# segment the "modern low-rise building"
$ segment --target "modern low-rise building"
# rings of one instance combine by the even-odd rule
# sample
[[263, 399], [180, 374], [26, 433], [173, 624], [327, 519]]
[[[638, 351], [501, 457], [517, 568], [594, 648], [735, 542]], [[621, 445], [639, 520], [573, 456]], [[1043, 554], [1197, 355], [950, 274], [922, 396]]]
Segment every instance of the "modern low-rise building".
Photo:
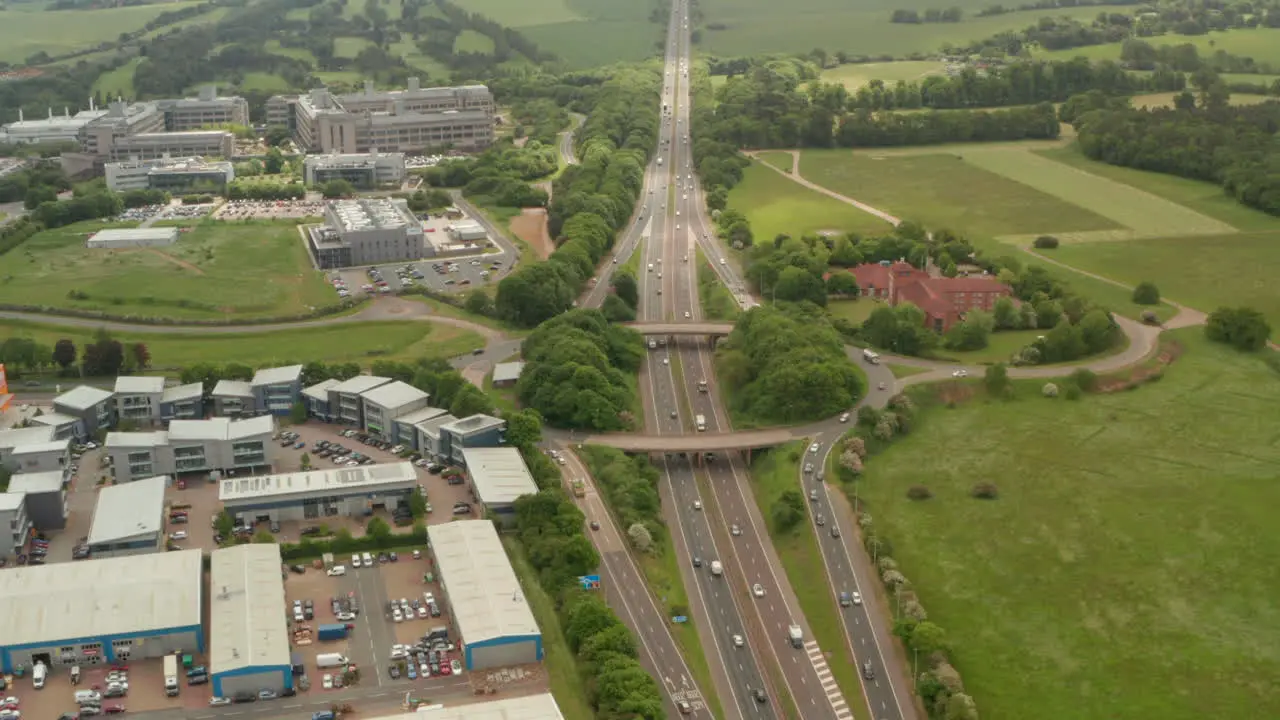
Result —
[[464, 520], [428, 526], [429, 551], [434, 558], [450, 617], [461, 637], [453, 639], [463, 647], [464, 666], [470, 671], [529, 664], [543, 660], [543, 650], [541, 634], [513, 569], [500, 541], [494, 524], [486, 520]]
[[55, 412], [48, 412], [34, 416], [30, 420], [33, 425], [43, 426], [53, 428], [54, 432], [53, 440], [67, 440], [77, 437], [77, 431], [80, 422], [79, 418]]
[[91, 235], [85, 240], [85, 244], [88, 249], [120, 249], [146, 247], [161, 247], [170, 246], [176, 243], [178, 236], [178, 228], [172, 227], [151, 228], [110, 228], [97, 231]]
[[47, 472], [52, 471], [67, 472], [71, 463], [70, 448], [71, 443], [69, 439], [58, 440], [54, 438], [55, 428], [38, 425], [34, 427], [5, 430], [0, 430], [0, 464], [13, 473]]
[[446, 233], [453, 243], [468, 244], [476, 244], [485, 242], [488, 238], [488, 232], [479, 222], [472, 220], [467, 220], [453, 223], [446, 227]]
[[366, 375], [358, 375], [329, 387], [327, 408], [329, 417], [328, 421], [361, 428], [364, 428], [364, 403], [363, 394], [378, 387], [391, 382], [390, 378]]
[[158, 657], [180, 651], [203, 652], [202, 605], [203, 567], [200, 549], [12, 568], [0, 573], [0, 667], [6, 675], [22, 667], [29, 671], [37, 661], [52, 669], [73, 666], [89, 667]]
[[513, 361], [515, 362], [499, 363], [494, 366], [492, 377], [492, 383], [494, 387], [510, 387], [515, 385], [518, 381], [522, 373], [526, 363], [522, 361]]
[[255, 410], [265, 411], [275, 415], [288, 415], [294, 404], [301, 401], [303, 365], [287, 366], [261, 369], [256, 372], [250, 384], [253, 393]]
[[219, 417], [235, 417], [247, 414], [253, 414], [256, 406], [253, 388], [249, 381], [225, 380], [218, 381], [211, 394], [211, 399], [214, 405], [213, 414]]
[[474, 497], [481, 504], [484, 516], [494, 515], [505, 525], [512, 525], [515, 521], [515, 502], [518, 498], [537, 493], [538, 487], [519, 451], [511, 447], [495, 447], [491, 448], [463, 448], [462, 453], [465, 463], [467, 479]]
[[432, 720], [565, 720], [552, 694], [548, 692], [536, 695], [500, 699], [454, 705], [433, 705], [428, 708], [390, 714], [381, 714], [371, 720], [424, 720], [424, 715]]
[[0, 492], [0, 556], [7, 560], [25, 552], [26, 545], [30, 541], [33, 524], [27, 514], [25, 503], [25, 494], [21, 492]]
[[386, 441], [390, 441], [396, 438], [395, 418], [427, 407], [429, 399], [428, 394], [402, 381], [394, 380], [362, 393], [363, 407], [363, 430]]
[[157, 100], [155, 105], [164, 114], [164, 129], [169, 132], [193, 130], [225, 125], [250, 126], [250, 112], [247, 100], [237, 96], [218, 96], [216, 85], [210, 84], [200, 88], [196, 97]]
[[60, 414], [77, 417], [79, 421], [76, 432], [77, 439], [86, 440], [95, 437], [98, 433], [108, 431], [116, 425], [114, 394], [110, 391], [86, 385], [80, 385], [67, 392], [60, 395], [53, 400], [53, 409]]
[[390, 185], [399, 186], [405, 178], [406, 170], [404, 153], [380, 153], [375, 150], [368, 153], [352, 154], [308, 155], [304, 160], [304, 180], [307, 185], [320, 185], [335, 180], [345, 180], [360, 189], [373, 189], [379, 186]]
[[119, 376], [116, 381], [114, 392], [118, 421], [147, 425], [157, 424], [161, 418], [161, 404], [165, 387], [164, 377], [136, 376]]
[[99, 490], [87, 542], [92, 557], [101, 558], [162, 552], [166, 546], [164, 518], [164, 492], [169, 479], [163, 475], [116, 485], [109, 485]]
[[19, 120], [0, 126], [0, 143], [11, 144], [70, 143], [79, 143], [81, 131], [91, 123], [106, 114], [106, 111], [96, 110], [79, 111], [73, 116], [65, 107], [63, 115], [55, 116], [51, 107], [46, 118], [27, 120], [19, 108]]
[[[24, 494], [26, 512], [33, 527], [42, 532], [66, 528], [66, 521], [69, 511], [66, 492], [67, 478], [63, 472], [55, 471], [34, 473], [21, 473], [13, 475], [10, 480], [7, 493]], [[4, 527], [4, 522], [0, 519], [0, 527]]]
[[223, 417], [198, 420], [173, 420], [166, 431], [144, 432], [113, 432], [107, 435], [106, 450], [112, 461], [112, 471], [117, 482], [127, 482], [156, 475], [209, 474], [259, 471], [270, 468], [273, 458], [271, 438], [276, 428], [273, 416], [265, 415], [249, 419], [235, 420]]
[[230, 158], [234, 156], [234, 136], [231, 132], [218, 130], [194, 130], [182, 132], [156, 132], [140, 133], [116, 138], [111, 146], [108, 157], [113, 161], [135, 160], [140, 161], [159, 159], [167, 157], [187, 157]]
[[238, 694], [271, 690], [277, 693], [293, 686], [289, 628], [286, 623], [286, 599], [281, 571], [282, 559], [279, 545], [254, 543], [214, 550], [210, 562], [210, 629], [211, 635], [209, 663], [213, 695], [232, 698]]
[[330, 389], [342, 383], [342, 381], [330, 378], [303, 389], [302, 395], [303, 401], [306, 405], [308, 416], [316, 418], [325, 422], [336, 422], [335, 415], [331, 415], [330, 408]]
[[506, 422], [499, 418], [483, 414], [476, 414], [440, 426], [440, 439], [442, 452], [437, 453], [442, 459], [455, 464], [465, 464], [464, 449], [498, 447], [505, 444]]
[[422, 224], [408, 208], [405, 201], [385, 198], [332, 201], [325, 206], [325, 226], [309, 228], [310, 248], [317, 266], [326, 269], [419, 260], [425, 256], [428, 246]]
[[263, 521], [303, 521], [343, 515], [361, 517], [377, 509], [392, 510], [408, 502], [409, 496], [417, 490], [417, 473], [411, 462], [398, 462], [270, 475], [223, 479], [219, 488], [219, 498], [224, 508], [237, 522], [247, 524]]
[[421, 451], [419, 425], [448, 414], [446, 410], [432, 407], [422, 407], [422, 408], [400, 415], [393, 420], [393, 437], [390, 441]]
[[117, 192], [145, 189], [163, 190], [175, 195], [201, 193], [222, 194], [235, 177], [233, 164], [227, 161], [207, 161], [198, 157], [185, 157], [179, 158], [164, 157], [156, 159], [110, 162], [103, 165], [108, 189]]
[[443, 413], [415, 423], [415, 427], [417, 431], [417, 451], [428, 458], [446, 460], [448, 456], [448, 446], [449, 438], [440, 428], [457, 420], [452, 414]]
[[178, 419], [199, 419], [204, 417], [204, 389], [201, 381], [189, 384], [165, 388], [161, 397], [160, 410], [161, 420], [166, 422]]

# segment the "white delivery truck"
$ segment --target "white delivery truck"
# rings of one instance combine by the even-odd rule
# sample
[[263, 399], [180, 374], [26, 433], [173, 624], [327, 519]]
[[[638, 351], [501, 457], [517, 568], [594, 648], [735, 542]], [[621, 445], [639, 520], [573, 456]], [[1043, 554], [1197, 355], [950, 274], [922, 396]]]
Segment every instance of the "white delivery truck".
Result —
[[164, 656], [163, 663], [164, 686], [166, 696], [172, 697], [179, 695], [178, 670], [178, 659], [176, 655], [170, 654]]
[[41, 689], [44, 687], [47, 676], [47, 666], [42, 662], [36, 662], [33, 668], [32, 678], [33, 682], [33, 687], [36, 689]]
[[718, 577], [723, 574], [723, 568], [721, 562], [717, 560], [711, 562], [710, 568], [712, 575]]
[[325, 669], [343, 666], [348, 664], [348, 659], [343, 655], [339, 653], [324, 653], [316, 656], [316, 664], [319, 669]]
[[879, 364], [880, 356], [870, 349], [864, 349], [863, 352], [864, 359], [870, 364]]
[[790, 643], [793, 648], [801, 648], [803, 645], [803, 633], [801, 627], [797, 625], [791, 625], [788, 629], [788, 635]]
[[704, 415], [699, 414], [695, 416], [695, 422], [697, 431], [701, 432], [706, 430], [706, 420]]

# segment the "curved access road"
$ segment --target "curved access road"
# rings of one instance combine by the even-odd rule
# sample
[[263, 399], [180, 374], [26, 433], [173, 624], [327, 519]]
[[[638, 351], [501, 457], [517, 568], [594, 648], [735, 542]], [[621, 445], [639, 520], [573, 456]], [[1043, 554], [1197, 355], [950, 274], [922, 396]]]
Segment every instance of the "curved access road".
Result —
[[578, 162], [574, 148], [574, 141], [576, 132], [585, 122], [587, 116], [577, 113], [570, 113], [572, 126], [559, 134], [558, 152], [563, 166], [576, 165]]

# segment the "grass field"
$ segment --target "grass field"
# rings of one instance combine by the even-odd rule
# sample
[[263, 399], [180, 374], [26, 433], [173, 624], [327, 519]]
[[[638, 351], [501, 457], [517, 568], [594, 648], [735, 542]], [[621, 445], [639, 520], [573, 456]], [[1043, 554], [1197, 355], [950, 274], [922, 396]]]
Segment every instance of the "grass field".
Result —
[[832, 316], [842, 318], [854, 324], [860, 324], [865, 321], [876, 308], [882, 307], [885, 305], [869, 300], [842, 300], [830, 299], [827, 306], [828, 313]]
[[[0, 257], [0, 302], [107, 310], [114, 314], [185, 318], [258, 317], [302, 313], [308, 308], [332, 304], [338, 299], [320, 273], [311, 269], [295, 225], [266, 223], [228, 224], [209, 221], [179, 235], [178, 241], [170, 247], [92, 250], [83, 247], [87, 234], [104, 226], [97, 223], [82, 223], [37, 234], [19, 249]], [[87, 294], [89, 299], [71, 299], [69, 291]]]
[[134, 98], [133, 75], [138, 65], [142, 62], [144, 58], [138, 57], [133, 59], [116, 69], [100, 74], [93, 84], [93, 91], [113, 100], [117, 97]]
[[756, 154], [756, 159], [778, 169], [789, 173], [794, 165], [793, 153], [785, 151], [763, 151]]
[[365, 38], [356, 37], [337, 37], [334, 41], [334, 53], [335, 57], [348, 58], [354, 58], [363, 50], [373, 44]]
[[[1237, 55], [1251, 57], [1258, 62], [1267, 62], [1280, 67], [1280, 30], [1264, 28], [1212, 32], [1201, 36], [1190, 36], [1170, 35], [1144, 39], [1153, 46], [1193, 44], [1201, 57], [1209, 57], [1220, 50]], [[1052, 59], [1068, 59], [1081, 56], [1094, 60], [1120, 59], [1121, 43], [1109, 44], [1036, 53], [1037, 57]]]
[[855, 660], [850, 655], [839, 616], [839, 609], [828, 583], [814, 580], [826, 576], [825, 566], [814, 532], [812, 520], [808, 515], [800, 525], [788, 531], [776, 529], [770, 519], [771, 509], [782, 493], [788, 490], [804, 491], [800, 481], [800, 459], [807, 444], [800, 440], [757, 455], [751, 466], [751, 481], [754, 498], [767, 523], [770, 538], [814, 637], [825, 653], [828, 666], [848, 706], [858, 720], [869, 720], [868, 709], [863, 697]]
[[935, 228], [947, 228], [972, 236], [994, 236], [1029, 233], [1057, 233], [1119, 229], [1117, 224], [1098, 214], [947, 154], [886, 156], [842, 151], [806, 151], [802, 153], [800, 173], [807, 180], [905, 219], [915, 220]]
[[[1133, 96], [1131, 103], [1134, 107], [1147, 109], [1154, 108], [1172, 108], [1174, 104], [1174, 97], [1180, 93], [1167, 92]], [[1276, 99], [1272, 96], [1253, 94], [1233, 93], [1230, 98], [1230, 105], [1252, 105]], [[1280, 36], [1275, 39], [1280, 40]]]
[[492, 54], [494, 50], [494, 43], [489, 37], [478, 32], [470, 30], [465, 30], [456, 37], [454, 45], [454, 52], [457, 53], [465, 52], [487, 54]]
[[928, 76], [943, 73], [944, 64], [937, 61], [903, 61], [901, 62], [857, 64], [842, 65], [822, 72], [821, 79], [825, 82], [843, 84], [849, 91], [854, 91], [869, 84], [874, 80], [882, 80], [886, 86], [893, 86], [899, 81], [918, 81]]
[[729, 206], [743, 210], [750, 220], [755, 238], [762, 241], [770, 240], [780, 233], [798, 236], [826, 231], [847, 232], [854, 231], [871, 234], [888, 232], [890, 226], [876, 217], [802, 186], [759, 163], [754, 163], [745, 170], [743, 181], [729, 193]]
[[1156, 283], [1163, 296], [1206, 312], [1225, 305], [1253, 307], [1266, 315], [1273, 327], [1280, 328], [1280, 294], [1276, 290], [1275, 268], [1280, 267], [1280, 220], [1273, 232], [1241, 233], [1223, 236], [1185, 237], [1128, 241], [1123, 243], [1095, 243], [1059, 247], [1052, 257], [1074, 266], [1129, 283], [1149, 280]]
[[575, 68], [587, 68], [622, 61], [640, 60], [656, 54], [665, 29], [665, 14], [662, 25], [649, 22], [648, 18], [655, 6], [650, 3], [618, 0], [466, 0], [461, 4], [469, 11], [478, 12], [522, 33], [544, 50], [553, 53]]
[[[356, 362], [366, 366], [377, 360], [391, 359], [408, 361], [423, 357], [449, 358], [465, 354], [485, 344], [479, 334], [454, 327], [417, 321], [345, 322], [328, 326], [282, 331], [203, 334], [147, 333], [112, 333], [121, 342], [142, 342], [148, 345], [155, 369], [183, 368], [199, 362], [225, 363], [236, 362], [255, 367], [316, 360], [327, 362]], [[93, 340], [95, 330], [90, 327], [63, 327], [4, 320], [0, 325], [0, 337], [29, 337], [50, 347], [60, 338], [70, 338], [79, 347]]]
[[286, 92], [291, 89], [288, 83], [283, 77], [264, 72], [250, 72], [245, 74], [243, 81], [239, 85], [239, 89], [243, 91]]
[[[859, 0], [855, 5], [843, 0], [799, 0], [789, 3], [780, 3], [769, 0], [705, 0], [699, 5], [706, 19], [702, 26], [721, 25], [726, 29], [716, 30], [704, 29], [700, 51], [722, 56], [753, 56], [770, 53], [806, 52], [819, 47], [833, 53], [840, 50], [859, 55], [887, 55], [901, 57], [915, 52], [936, 53], [944, 43], [963, 43], [988, 37], [1005, 30], [1019, 30], [1035, 23], [1046, 11], [1020, 12], [985, 18], [975, 18], [976, 10], [990, 4], [984, 0], [960, 0], [950, 4], [963, 8], [968, 16], [963, 22], [913, 25], [889, 23], [892, 10], [903, 6], [890, 0]], [[1097, 15], [1096, 8], [1079, 7], [1053, 10], [1051, 14], [1069, 16], [1088, 21]], [[913, 6], [921, 10], [928, 6]]]
[[[1196, 328], [1174, 334], [1187, 352], [1165, 372], [1163, 380], [1130, 393], [1051, 401], [1030, 394], [1013, 402], [974, 402], [952, 410], [928, 411], [911, 435], [870, 461], [858, 495], [894, 547], [894, 555], [934, 620], [947, 630], [956, 664], [985, 718], [1161, 720], [1280, 716], [1280, 688], [1272, 680], [1280, 670], [1280, 607], [1272, 601], [1280, 592], [1280, 539], [1272, 510], [1280, 500], [1280, 486], [1272, 481], [1280, 453], [1269, 418], [1280, 399], [1280, 378], [1257, 358], [1208, 344]], [[970, 499], [969, 490], [979, 479], [997, 484], [1001, 499], [987, 502]], [[907, 500], [905, 489], [923, 482], [935, 493], [927, 503]]]
[[0, 26], [0, 61], [20, 64], [30, 55], [42, 51], [54, 56], [81, 49], [94, 47], [103, 42], [115, 42], [121, 33], [136, 31], [148, 22], [163, 13], [197, 5], [197, 2], [171, 2], [137, 6], [92, 10], [42, 11], [42, 5], [12, 4], [4, 13], [4, 22]]

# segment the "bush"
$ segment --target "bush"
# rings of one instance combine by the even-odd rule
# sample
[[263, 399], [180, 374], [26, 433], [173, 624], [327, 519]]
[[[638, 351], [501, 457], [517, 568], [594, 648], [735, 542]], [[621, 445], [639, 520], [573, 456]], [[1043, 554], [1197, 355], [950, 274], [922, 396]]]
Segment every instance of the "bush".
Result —
[[1205, 335], [1209, 340], [1230, 345], [1241, 351], [1255, 351], [1264, 347], [1270, 335], [1271, 329], [1265, 318], [1260, 312], [1248, 307], [1231, 308], [1223, 307], [1214, 311], [1209, 315], [1205, 328]]
[[1033, 246], [1038, 249], [1056, 249], [1059, 245], [1059, 239], [1053, 236], [1043, 235], [1036, 238], [1033, 243]]
[[1059, 394], [1059, 389], [1057, 385], [1053, 383], [1046, 383], [1042, 389], [1042, 395], [1047, 398], [1056, 398]]
[[1081, 389], [1074, 385], [1068, 385], [1063, 396], [1068, 400], [1076, 401], [1081, 397], [1082, 393]]
[[1145, 281], [1138, 284], [1134, 289], [1132, 295], [1132, 299], [1134, 303], [1142, 305], [1154, 305], [1160, 303], [1160, 294], [1156, 285], [1148, 281]]
[[1086, 368], [1079, 368], [1071, 374], [1070, 379], [1072, 383], [1082, 391], [1089, 392], [1095, 389], [1097, 385], [1097, 377], [1095, 373]]
[[933, 497], [933, 493], [926, 486], [920, 485], [912, 485], [907, 492], [907, 497], [912, 500], [920, 501], [929, 499]]
[[975, 484], [971, 491], [971, 496], [978, 499], [986, 499], [990, 500], [998, 498], [998, 488], [994, 483], [986, 482]]

